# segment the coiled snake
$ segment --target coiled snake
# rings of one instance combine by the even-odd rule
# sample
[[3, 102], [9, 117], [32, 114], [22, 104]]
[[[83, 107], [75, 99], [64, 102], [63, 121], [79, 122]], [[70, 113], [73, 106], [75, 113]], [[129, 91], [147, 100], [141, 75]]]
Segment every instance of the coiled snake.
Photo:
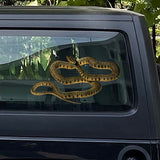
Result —
[[[51, 64], [50, 68], [50, 72], [53, 78], [64, 85], [68, 85], [80, 83], [87, 83], [91, 85], [91, 88], [87, 90], [77, 91], [62, 92], [54, 82], [50, 81], [41, 81], [35, 84], [31, 89], [31, 93], [34, 95], [43, 95], [50, 94], [55, 96], [65, 101], [72, 103], [81, 104], [67, 99], [79, 98], [83, 98], [92, 96], [98, 93], [102, 88], [100, 81], [104, 82], [116, 80], [120, 75], [120, 70], [117, 64], [113, 62], [105, 62], [99, 61], [91, 57], [84, 57], [77, 60], [71, 56], [66, 56], [68, 62], [62, 61], [56, 61]], [[84, 71], [81, 66], [87, 64], [96, 69], [106, 69], [111, 71], [111, 73], [109, 74], [89, 74]], [[67, 69], [71, 70], [75, 69], [79, 72], [80, 76], [70, 77], [65, 77], [61, 75], [58, 71], [58, 69]], [[36, 91], [36, 89], [41, 86], [46, 86], [50, 87], [54, 90], [52, 91], [44, 91], [40, 92]]]

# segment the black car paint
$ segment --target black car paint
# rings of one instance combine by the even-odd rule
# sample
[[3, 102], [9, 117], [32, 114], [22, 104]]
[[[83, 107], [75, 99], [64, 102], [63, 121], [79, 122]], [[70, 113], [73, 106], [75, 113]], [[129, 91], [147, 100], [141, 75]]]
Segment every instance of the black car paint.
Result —
[[[8, 140], [1, 140], [0, 145], [0, 156], [2, 157], [18, 159], [21, 158], [32, 158], [41, 159], [45, 158], [58, 159], [89, 159], [87, 160], [98, 159], [103, 160], [110, 159], [119, 160], [121, 156], [121, 153], [125, 147], [128, 148], [128, 147], [132, 148], [132, 150], [140, 149], [145, 150], [145, 153], [150, 152], [150, 142], [144, 141], [138, 141], [116, 140], [109, 140], [101, 139], [103, 140], [95, 139], [96, 140], [90, 139], [76, 139], [78, 138], [72, 139], [58, 139], [53, 138], [49, 139], [45, 138], [20, 138], [18, 137], [11, 140], [10, 139], [11, 138], [5, 137], [9, 139]], [[155, 149], [154, 145], [151, 147]]]

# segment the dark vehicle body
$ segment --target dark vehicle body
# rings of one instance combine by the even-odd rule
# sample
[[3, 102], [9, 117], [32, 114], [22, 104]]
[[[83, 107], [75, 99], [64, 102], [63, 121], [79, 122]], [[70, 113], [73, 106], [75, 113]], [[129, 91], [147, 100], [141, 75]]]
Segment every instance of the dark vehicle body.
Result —
[[[31, 33], [38, 31], [56, 31], [60, 33], [65, 30], [69, 33], [75, 32], [90, 32], [94, 33], [107, 32], [117, 32], [121, 34], [125, 37], [125, 42], [129, 66], [130, 75], [132, 83], [132, 90], [129, 94], [133, 93], [133, 97], [127, 105], [113, 105], [116, 109], [112, 111], [112, 106], [107, 105], [107, 109], [97, 109], [95, 105], [91, 110], [88, 106], [87, 110], [83, 107], [77, 109], [76, 106], [66, 111], [66, 109], [71, 107], [69, 102], [64, 110], [62, 105], [62, 110], [57, 109], [46, 110], [42, 108], [38, 109], [33, 108], [29, 109], [29, 102], [27, 107], [23, 102], [16, 100], [10, 108], [7, 101], [0, 101], [0, 158], [3, 159], [62, 159], [79, 160], [81, 159], [94, 160], [159, 160], [160, 148], [159, 144], [160, 138], [160, 98], [158, 77], [149, 35], [144, 16], [131, 12], [127, 11], [93, 7], [78, 7], [56, 8], [32, 8], [0, 8], [0, 31], [11, 34], [14, 30], [14, 37], [17, 31], [31, 31]], [[16, 90], [11, 83], [5, 82], [3, 78], [0, 83], [1, 95], [6, 95], [12, 92], [16, 95]], [[22, 82], [15, 85], [20, 89], [24, 87]], [[11, 63], [6, 62], [5, 66], [1, 65], [0, 70]], [[62, 60], [63, 58], [63, 48], [62, 50]]]

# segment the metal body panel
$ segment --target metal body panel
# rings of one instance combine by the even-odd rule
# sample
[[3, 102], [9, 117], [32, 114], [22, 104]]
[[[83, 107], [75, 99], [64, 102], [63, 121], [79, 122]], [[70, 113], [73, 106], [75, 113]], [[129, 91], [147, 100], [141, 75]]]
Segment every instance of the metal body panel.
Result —
[[78, 140], [73, 142], [72, 140], [64, 141], [59, 141], [61, 140], [55, 141], [46, 141], [48, 140], [43, 141], [42, 142], [40, 138], [38, 141], [34, 141], [30, 140], [28, 141], [24, 140], [18, 141], [13, 141], [1, 140], [0, 143], [0, 158], [6, 158], [13, 159], [17, 158], [18, 159], [23, 158], [28, 159], [32, 158], [37, 159], [67, 159], [71, 160], [80, 159], [87, 160], [91, 159], [104, 160], [119, 160], [121, 150], [122, 150], [126, 147], [132, 147], [143, 148], [148, 154], [150, 151], [150, 145], [149, 141], [142, 142], [134, 141], [128, 141], [130, 142], [124, 141], [115, 141], [117, 142], [111, 140], [107, 142], [103, 141], [99, 142], [95, 140], [91, 141], [86, 140], [82, 141], [78, 141]]
[[158, 73], [156, 69], [155, 54], [154, 56], [153, 51], [150, 39], [148, 30], [147, 29], [147, 25], [144, 19], [139, 19], [136, 17], [135, 16], [134, 20], [136, 24], [135, 27], [138, 41], [140, 53], [141, 60], [143, 71], [145, 77], [144, 79], [144, 83], [145, 85], [148, 104], [149, 113], [150, 113], [148, 118], [150, 119], [150, 124], [153, 128], [151, 129], [152, 133], [152, 138], [155, 139], [160, 139], [160, 107], [160, 103], [159, 99], [160, 95], [158, 76]]

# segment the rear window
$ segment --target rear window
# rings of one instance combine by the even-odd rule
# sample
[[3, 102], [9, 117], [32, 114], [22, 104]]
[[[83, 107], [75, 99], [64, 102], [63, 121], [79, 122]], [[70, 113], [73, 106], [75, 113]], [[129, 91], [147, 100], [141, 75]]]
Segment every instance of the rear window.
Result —
[[65, 31], [27, 30], [1, 30], [0, 33], [0, 110], [7, 110], [43, 111], [66, 112], [93, 112], [116, 111], [126, 111], [132, 108], [133, 104], [133, 90], [130, 72], [130, 67], [125, 37], [121, 32], [101, 31]]

